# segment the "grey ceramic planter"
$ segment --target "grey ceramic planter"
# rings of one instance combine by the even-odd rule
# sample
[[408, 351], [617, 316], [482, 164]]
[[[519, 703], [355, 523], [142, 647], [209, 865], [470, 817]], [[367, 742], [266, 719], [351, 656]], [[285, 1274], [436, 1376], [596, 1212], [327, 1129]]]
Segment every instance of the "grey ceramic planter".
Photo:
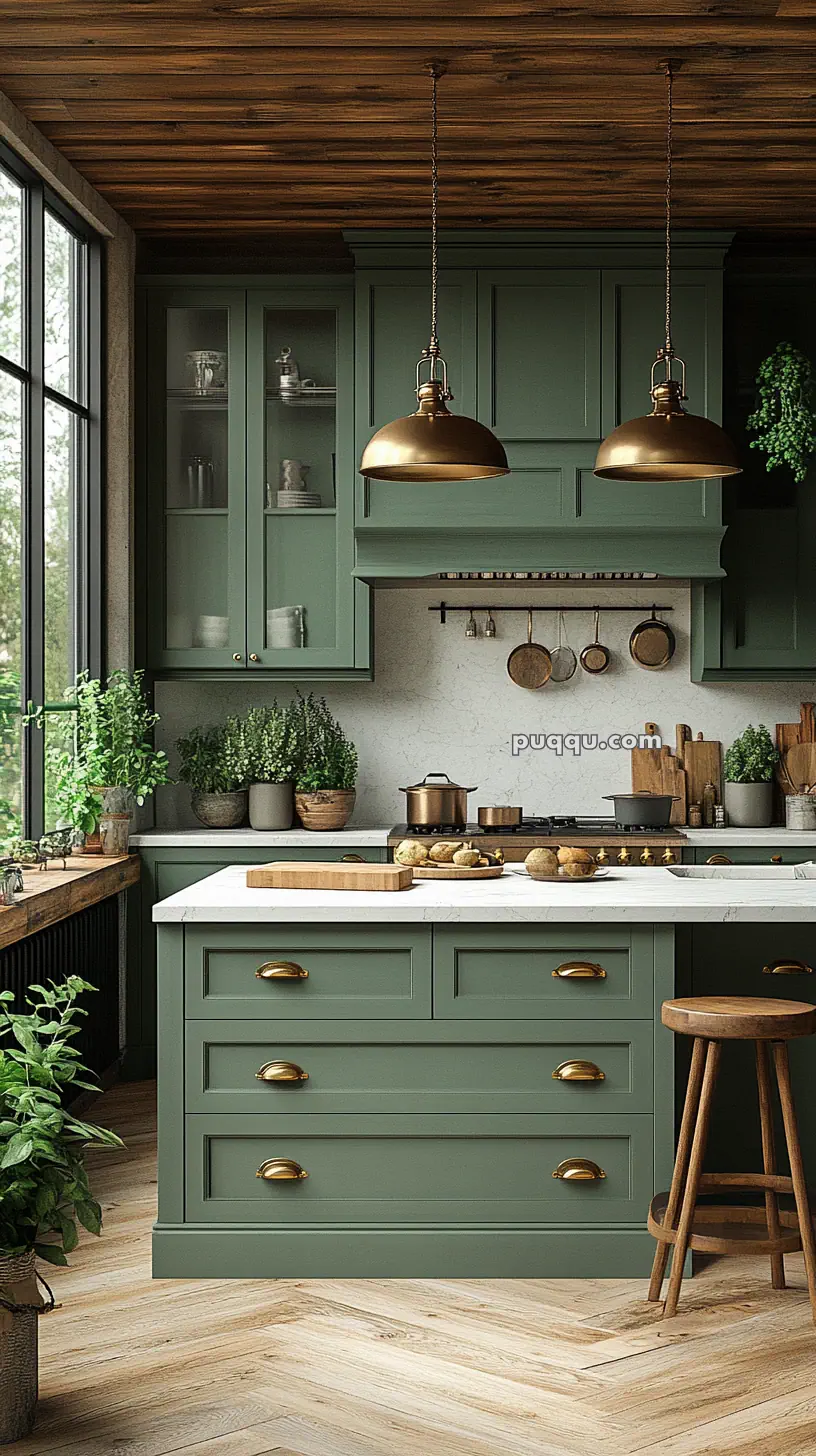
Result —
[[764, 828], [771, 826], [773, 811], [773, 782], [753, 783], [737, 783], [725, 782], [725, 805], [729, 826], [737, 828]]
[[279, 782], [277, 783], [253, 783], [249, 789], [249, 817], [251, 827], [255, 830], [274, 831], [292, 828], [294, 816], [294, 795], [292, 782]]

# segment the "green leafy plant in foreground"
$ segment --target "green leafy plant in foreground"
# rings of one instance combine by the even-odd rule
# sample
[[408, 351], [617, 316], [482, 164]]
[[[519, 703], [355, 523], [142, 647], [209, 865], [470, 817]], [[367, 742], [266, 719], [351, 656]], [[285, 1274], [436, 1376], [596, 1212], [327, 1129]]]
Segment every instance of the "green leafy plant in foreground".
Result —
[[726, 753], [724, 761], [724, 778], [729, 783], [763, 783], [772, 780], [775, 766], [779, 758], [778, 750], [774, 747], [770, 734], [765, 726], [761, 724], [756, 729], [750, 723], [741, 736], [732, 743]]
[[357, 785], [358, 757], [356, 748], [330, 710], [324, 698], [316, 698], [311, 692], [306, 698], [299, 694], [292, 708], [299, 722], [298, 737], [303, 745], [302, 765], [297, 776], [296, 787], [299, 792], [313, 792], [323, 790], [351, 790]]
[[62, 985], [28, 987], [29, 1013], [12, 1012], [13, 992], [0, 992], [0, 1056], [0, 1255], [18, 1255], [32, 1250], [50, 1264], [64, 1265], [78, 1241], [77, 1223], [93, 1234], [101, 1233], [102, 1210], [91, 1194], [83, 1159], [84, 1148], [91, 1142], [121, 1148], [121, 1140], [112, 1132], [74, 1117], [63, 1105], [64, 1093], [82, 1088], [97, 1090], [71, 1041], [79, 1029], [76, 1019], [86, 1013], [75, 1003], [82, 992], [96, 989], [79, 977], [70, 975]]
[[767, 454], [766, 470], [770, 470], [781, 465], [789, 466], [797, 483], [803, 482], [816, 448], [816, 401], [814, 368], [806, 355], [789, 343], [782, 342], [760, 365], [756, 378], [760, 400], [758, 407], [748, 418], [747, 428], [758, 435], [749, 445]]

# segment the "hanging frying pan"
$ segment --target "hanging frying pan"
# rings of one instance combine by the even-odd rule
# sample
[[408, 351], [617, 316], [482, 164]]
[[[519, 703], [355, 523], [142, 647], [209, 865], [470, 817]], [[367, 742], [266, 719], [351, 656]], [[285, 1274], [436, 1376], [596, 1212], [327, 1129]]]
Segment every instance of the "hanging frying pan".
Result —
[[653, 608], [651, 617], [637, 625], [632, 632], [629, 641], [629, 652], [634, 662], [645, 669], [658, 670], [669, 664], [676, 650], [676, 640], [670, 627], [664, 622], [656, 617], [656, 612]]
[[552, 665], [549, 651], [543, 646], [532, 641], [533, 612], [528, 610], [528, 624], [527, 641], [513, 649], [507, 660], [507, 671], [510, 678], [516, 685], [531, 690], [540, 688], [546, 684], [551, 677]]
[[594, 640], [583, 649], [580, 655], [580, 662], [583, 669], [591, 675], [600, 675], [608, 669], [611, 661], [611, 654], [608, 648], [599, 641], [599, 622], [600, 614], [599, 610], [595, 608], [594, 619]]

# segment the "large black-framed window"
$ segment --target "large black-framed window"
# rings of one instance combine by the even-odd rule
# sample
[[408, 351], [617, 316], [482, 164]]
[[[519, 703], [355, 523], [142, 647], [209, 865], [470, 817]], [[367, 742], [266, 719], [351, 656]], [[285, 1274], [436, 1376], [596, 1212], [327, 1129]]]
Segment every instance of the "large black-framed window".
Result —
[[[51, 763], [60, 746], [71, 739], [72, 713], [63, 696], [79, 671], [101, 672], [102, 554], [101, 503], [102, 409], [102, 354], [101, 243], [98, 235], [4, 144], [0, 143], [0, 728], [0, 842], [21, 833], [34, 838], [57, 822]], [[45, 710], [37, 722], [25, 721], [34, 708]]]

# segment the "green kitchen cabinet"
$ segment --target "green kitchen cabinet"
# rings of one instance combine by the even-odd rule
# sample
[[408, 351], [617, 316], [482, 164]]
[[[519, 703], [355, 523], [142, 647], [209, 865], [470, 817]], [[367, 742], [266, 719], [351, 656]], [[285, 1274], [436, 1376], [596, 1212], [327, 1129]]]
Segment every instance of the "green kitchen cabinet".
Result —
[[[144, 346], [145, 499], [144, 554], [147, 576], [147, 665], [158, 674], [250, 674], [289, 678], [370, 675], [370, 588], [354, 578], [353, 285], [329, 278], [232, 280], [232, 287], [187, 286], [179, 280], [146, 287]], [[293, 378], [291, 360], [297, 361], [297, 388], [281, 387], [281, 377]]]
[[816, 325], [816, 273], [811, 259], [737, 259], [726, 275], [725, 324], [729, 347], [724, 396], [724, 423], [738, 446], [743, 473], [723, 485], [723, 514], [727, 529], [723, 547], [724, 580], [694, 585], [692, 595], [692, 676], [696, 681], [785, 680], [810, 679], [816, 676], [816, 575], [813, 570], [811, 542], [816, 534], [816, 460], [812, 463], [804, 481], [797, 486], [787, 466], [766, 470], [766, 456], [752, 447], [745, 422], [759, 401], [754, 380], [759, 366], [780, 341], [791, 342], [814, 360], [813, 338]]

